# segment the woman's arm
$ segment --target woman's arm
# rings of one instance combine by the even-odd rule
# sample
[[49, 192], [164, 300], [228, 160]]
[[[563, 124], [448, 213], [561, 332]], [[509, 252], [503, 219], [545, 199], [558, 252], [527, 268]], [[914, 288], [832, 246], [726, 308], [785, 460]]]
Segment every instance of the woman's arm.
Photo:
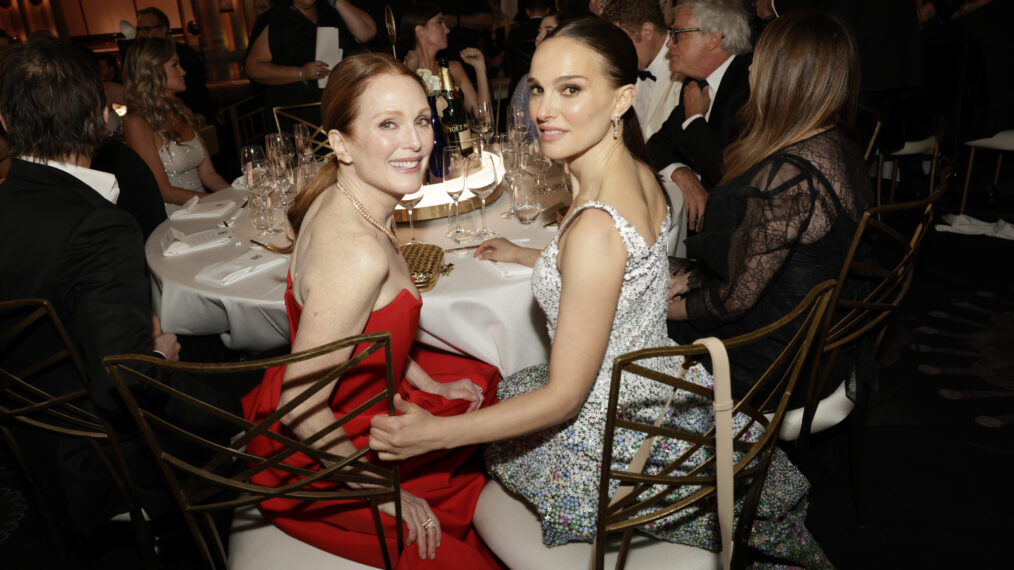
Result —
[[441, 396], [448, 400], [459, 399], [467, 400], [471, 403], [465, 413], [479, 409], [483, 400], [483, 390], [469, 379], [465, 378], [450, 382], [439, 382], [435, 380], [412, 359], [408, 358], [404, 373], [406, 379], [416, 388], [422, 391]]
[[[472, 66], [475, 70], [478, 90], [477, 97], [478, 102], [485, 101], [489, 106], [491, 98], [484, 56], [481, 51], [476, 48], [467, 48], [461, 51], [461, 56], [465, 62]], [[470, 110], [475, 111], [475, 107], [469, 107]]]
[[[689, 291], [684, 298], [684, 316], [699, 328], [706, 329], [737, 320], [754, 306], [780, 270], [811, 224], [815, 203], [815, 198], [809, 177], [800, 177], [798, 168], [784, 163], [775, 175], [768, 176], [768, 169], [762, 169], [761, 175], [776, 181], [795, 180], [789, 184], [767, 184], [765, 180], [756, 180], [751, 183], [756, 192], [742, 193], [742, 199], [746, 201], [743, 218], [731, 234], [727, 255], [728, 279], [704, 278], [702, 283], [689, 282]], [[680, 305], [674, 302], [669, 308], [670, 318], [675, 318]]]
[[475, 251], [474, 256], [481, 259], [502, 262], [516, 263], [530, 267], [533, 267], [541, 254], [541, 250], [519, 246], [503, 238], [495, 238], [493, 239], [484, 241]]
[[449, 64], [449, 70], [455, 83], [461, 90], [463, 95], [466, 112], [474, 113], [476, 108], [477, 95], [474, 87], [460, 62], [452, 61]]
[[366, 12], [355, 6], [348, 0], [339, 0], [333, 2], [329, 1], [343, 20], [358, 43], [365, 43], [371, 41], [376, 35], [376, 24], [371, 16]]
[[622, 283], [626, 259], [626, 250], [609, 215], [599, 210], [588, 210], [572, 223], [564, 239], [558, 261], [562, 278], [562, 285], [558, 324], [551, 351], [547, 386], [472, 413], [450, 417], [435, 417], [418, 407], [396, 398], [396, 405], [404, 416], [375, 416], [372, 421], [370, 444], [385, 460], [406, 458], [433, 450], [512, 438], [562, 423], [578, 415], [597, 376], [608, 342]]
[[315, 80], [325, 76], [328, 71], [328, 65], [321, 61], [312, 61], [300, 66], [292, 66], [280, 65], [272, 63], [272, 56], [268, 39], [270, 26], [266, 26], [263, 31], [259, 34], [250, 48], [245, 61], [245, 68], [247, 76], [256, 82], [267, 85], [281, 85], [303, 81]]
[[171, 185], [158, 153], [161, 138], [143, 118], [133, 113], [129, 113], [123, 117], [122, 123], [125, 143], [137, 153], [147, 165], [154, 176], [159, 188], [163, 201], [176, 204], [182, 204], [194, 196], [201, 196], [205, 194]]

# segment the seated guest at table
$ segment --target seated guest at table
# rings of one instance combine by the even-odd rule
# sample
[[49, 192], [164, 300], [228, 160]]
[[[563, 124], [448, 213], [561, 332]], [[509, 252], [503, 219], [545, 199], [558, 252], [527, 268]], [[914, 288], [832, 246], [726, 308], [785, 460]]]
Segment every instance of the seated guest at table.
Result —
[[[326, 62], [317, 60], [316, 45], [317, 29], [323, 27], [338, 28], [340, 48], [346, 57], [362, 50], [361, 46], [375, 37], [377, 29], [375, 20], [363, 9], [357, 6], [366, 2], [346, 0], [329, 1], [321, 0], [278, 0], [272, 8], [258, 17], [251, 33], [248, 52], [244, 63], [247, 76], [253, 81], [267, 87], [265, 94], [265, 106], [270, 111], [273, 107], [315, 103], [321, 100], [322, 91], [317, 81], [327, 76], [330, 71]], [[312, 107], [293, 112], [318, 125], [321, 119], [319, 108]]]
[[[528, 84], [529, 75], [526, 73], [520, 78], [514, 91], [510, 103], [512, 107], [522, 109], [525, 119], [525, 123], [529, 125], [528, 133], [532, 136], [537, 136], [536, 128], [529, 114], [529, 107], [530, 87]], [[559, 23], [559, 14], [548, 14], [541, 19], [538, 30], [538, 33], [534, 41], [536, 47], [538, 47], [548, 34], [555, 30]]]
[[176, 55], [174, 41], [163, 38], [139, 39], [128, 49], [124, 64], [125, 94], [129, 112], [123, 118], [124, 140], [145, 162], [154, 174], [164, 202], [180, 205], [195, 196], [229, 187], [228, 183], [217, 173], [206, 150], [206, 146], [197, 132], [194, 114], [174, 95], [185, 89], [184, 74]]
[[[672, 278], [668, 318], [688, 323], [671, 323], [670, 333], [679, 343], [703, 336], [729, 337], [750, 331], [773, 322], [793, 308], [814, 285], [838, 275], [861, 215], [872, 201], [863, 154], [842, 129], [853, 124], [858, 97], [859, 71], [855, 39], [845, 24], [835, 16], [804, 12], [787, 15], [770, 23], [760, 37], [752, 64], [752, 93], [745, 110], [746, 125], [743, 134], [729, 146], [725, 159], [725, 175], [720, 186], [712, 192], [702, 230], [687, 240], [688, 256], [695, 261], [693, 268]], [[732, 357], [733, 396], [743, 396], [751, 386], [740, 379], [752, 379], [769, 366], [793, 331], [757, 343]]]
[[116, 204], [136, 218], [142, 230], [142, 240], [146, 240], [155, 228], [167, 218], [165, 209], [156, 179], [148, 166], [132, 148], [110, 137], [98, 149], [92, 159], [92, 169], [114, 174], [121, 192]]
[[660, 128], [647, 142], [653, 165], [664, 177], [672, 180], [683, 193], [688, 229], [697, 231], [704, 212], [709, 192], [722, 177], [722, 158], [724, 149], [742, 130], [740, 112], [749, 95], [750, 36], [749, 17], [741, 1], [733, 0], [684, 0], [677, 5], [675, 20], [669, 36], [668, 53], [670, 71], [686, 76], [678, 104]]
[[[441, 416], [464, 415], [492, 402], [499, 375], [494, 368], [471, 359], [413, 348], [421, 302], [391, 228], [395, 206], [402, 195], [420, 189], [433, 141], [428, 103], [419, 77], [390, 55], [366, 54], [346, 58], [333, 70], [322, 100], [323, 122], [335, 153], [288, 210], [295, 237], [289, 283], [285, 298], [290, 324], [293, 351], [301, 351], [356, 334], [386, 331], [392, 334], [393, 365], [399, 396]], [[431, 453], [400, 467], [403, 515], [412, 547], [404, 550], [401, 562], [412, 566], [424, 560], [461, 568], [498, 567], [471, 527], [472, 514], [485, 479], [473, 447]], [[342, 557], [377, 566], [383, 565], [369, 508], [363, 506], [269, 500], [260, 504], [264, 513], [289, 534]], [[384, 387], [382, 354], [375, 354], [284, 419], [275, 429], [303, 438], [350, 411]], [[261, 420], [298, 392], [306, 380], [347, 360], [352, 354], [351, 348], [328, 357], [268, 371], [261, 386], [244, 398], [245, 416], [252, 421]], [[387, 413], [382, 403], [371, 410], [363, 420], [350, 422], [314, 445], [344, 456], [367, 444], [370, 415]], [[269, 438], [257, 438], [248, 445], [249, 452], [266, 457], [276, 450]], [[277, 470], [259, 475], [260, 484], [284, 485], [292, 475]], [[386, 515], [382, 518], [390, 550], [395, 548], [394, 520]], [[380, 507], [393, 516], [393, 502]]]
[[[398, 28], [399, 40], [399, 54], [404, 54], [404, 61], [411, 70], [427, 69], [435, 75], [440, 76], [436, 57], [438, 51], [447, 49], [449, 31], [443, 14], [438, 6], [426, 3], [419, 3], [407, 8], [403, 14]], [[475, 69], [478, 92], [459, 61], [449, 61], [450, 74], [456, 88], [460, 89], [464, 100], [466, 111], [474, 112], [479, 101], [485, 101], [488, 105], [491, 101], [484, 56], [477, 48], [471, 47], [461, 50], [460, 54], [463, 61]]]
[[[531, 111], [539, 127], [547, 157], [565, 160], [574, 178], [574, 199], [556, 239], [542, 252], [497, 239], [484, 242], [475, 254], [482, 258], [534, 266], [532, 285], [536, 299], [547, 315], [552, 343], [549, 363], [522, 370], [499, 383], [499, 404], [463, 416], [440, 417], [397, 397], [394, 403], [403, 416], [374, 416], [370, 443], [383, 459], [405, 458], [440, 449], [486, 442], [487, 465], [494, 478], [533, 505], [542, 521], [543, 542], [548, 546], [593, 539], [596, 529], [601, 449], [613, 358], [637, 349], [673, 344], [666, 336], [664, 317], [668, 266], [666, 250], [671, 214], [647, 157], [633, 105], [638, 60], [632, 43], [620, 29], [598, 18], [585, 18], [561, 26], [535, 50], [530, 75]], [[804, 526], [807, 483], [782, 454], [773, 459], [768, 485], [777, 487], [778, 505], [763, 498], [760, 512], [772, 517], [756, 527], [751, 538], [758, 548], [810, 567], [827, 563]], [[667, 400], [668, 392], [655, 383], [634, 381], [621, 396], [622, 413], [653, 421]], [[717, 530], [702, 518], [662, 526], [656, 534], [665, 540], [713, 546]], [[711, 414], [690, 409], [696, 400], [682, 395], [669, 421], [702, 433]], [[625, 469], [641, 442], [630, 437], [617, 447], [613, 469]], [[698, 365], [686, 375], [700, 385], [710, 385], [711, 377]], [[674, 375], [678, 363], [673, 359], [658, 362], [660, 369]], [[665, 446], [670, 461], [686, 450]]]
[[[62, 40], [38, 34], [27, 42], [10, 48], [0, 60], [0, 119], [5, 125], [12, 158], [7, 180], [0, 186], [0, 274], [0, 300], [44, 297], [52, 303], [83, 357], [95, 404], [125, 425], [129, 417], [100, 361], [109, 354], [134, 353], [160, 355], [174, 361], [181, 349], [174, 334], [163, 334], [156, 319], [153, 324], [140, 230], [131, 215], [115, 206], [119, 191], [114, 176], [90, 169], [91, 154], [103, 138], [106, 123], [103, 116], [106, 106], [98, 68], [85, 52]], [[112, 516], [125, 510], [117, 490], [84, 438], [66, 438], [31, 429], [12, 427], [29, 464], [57, 511], [56, 519], [81, 539], [94, 532]], [[139, 435], [122, 434], [121, 440], [144, 506], [152, 517], [176, 508]], [[0, 353], [4, 366], [18, 369], [53, 351], [50, 339], [31, 338], [17, 350]], [[34, 385], [58, 394], [81, 386], [68, 362], [37, 375]], [[150, 481], [142, 476], [146, 469], [156, 478]], [[61, 94], [57, 105], [53, 100], [53, 93]]]

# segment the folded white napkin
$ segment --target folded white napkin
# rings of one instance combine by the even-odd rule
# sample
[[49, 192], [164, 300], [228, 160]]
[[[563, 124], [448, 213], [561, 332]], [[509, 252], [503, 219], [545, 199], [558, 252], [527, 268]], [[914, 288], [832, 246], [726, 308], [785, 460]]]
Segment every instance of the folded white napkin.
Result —
[[236, 241], [230, 228], [215, 228], [198, 232], [191, 234], [187, 234], [175, 227], [170, 226], [170, 231], [161, 238], [160, 245], [164, 256], [174, 256], [193, 252]]
[[1014, 240], [1014, 226], [1007, 222], [1001, 219], [994, 223], [990, 223], [967, 216], [949, 214], [942, 217], [946, 224], [938, 224], [934, 227], [939, 231], [971, 235], [982, 235], [1010, 240]]
[[530, 278], [534, 269], [521, 264], [490, 261], [482, 261], [482, 263], [487, 264], [497, 271], [500, 276], [504, 278]]
[[232, 182], [231, 186], [236, 189], [241, 190], [247, 190], [246, 176], [241, 175]]
[[170, 216], [171, 219], [183, 219], [212, 218], [224, 215], [228, 211], [235, 206], [235, 201], [226, 199], [216, 200], [210, 200], [206, 199], [202, 201], [196, 195], [184, 204], [182, 208], [173, 212]]
[[248, 252], [234, 259], [209, 265], [200, 271], [194, 278], [200, 281], [216, 285], [227, 286], [247, 277], [264, 271], [287, 261], [287, 256], [256, 249]]

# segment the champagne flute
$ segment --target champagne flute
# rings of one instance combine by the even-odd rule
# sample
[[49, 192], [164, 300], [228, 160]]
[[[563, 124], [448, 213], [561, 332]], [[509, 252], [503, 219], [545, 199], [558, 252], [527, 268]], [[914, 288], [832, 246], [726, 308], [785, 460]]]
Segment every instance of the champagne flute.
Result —
[[[486, 185], [478, 187], [470, 187], [471, 192], [480, 198], [482, 227], [476, 233], [476, 237], [482, 240], [498, 237], [499, 233], [488, 228], [486, 221], [486, 198], [493, 192], [496, 187], [495, 177], [492, 182]], [[480, 170], [482, 158], [474, 153], [468, 157], [465, 157], [465, 179], [467, 180], [469, 170]]]
[[298, 123], [293, 126], [293, 135], [295, 150], [299, 158], [301, 163], [306, 163], [312, 160], [313, 155], [312, 146], [312, 141], [309, 128], [306, 124]]
[[488, 101], [483, 100], [478, 102], [474, 111], [468, 113], [471, 131], [475, 133], [482, 142], [482, 147], [485, 148], [490, 144], [490, 138], [493, 134], [493, 123], [490, 105]]
[[415, 206], [421, 201], [424, 196], [424, 191], [421, 186], [420, 189], [412, 193], [406, 194], [399, 199], [399, 204], [408, 211], [408, 217], [410, 228], [410, 240], [406, 243], [411, 244], [421, 243], [414, 237], [414, 231], [413, 216]]
[[[459, 201], [465, 186], [465, 179], [462, 172], [463, 160], [459, 146], [452, 145], [444, 147], [442, 156], [443, 176], [445, 190], [452, 201], [452, 211], [450, 228], [446, 235], [457, 243], [468, 243], [475, 235], [460, 224], [460, 206]], [[460, 186], [455, 179], [459, 176], [463, 177]]]
[[[501, 217], [507, 219], [514, 218], [514, 202], [512, 186], [516, 167], [516, 160], [517, 156], [513, 146], [510, 141], [508, 135], [498, 134], [493, 137], [491, 148], [492, 153], [500, 158], [504, 170], [503, 177], [507, 184], [509, 192], [511, 196], [511, 207], [506, 211], [501, 213]], [[494, 162], [494, 175], [496, 175], [495, 168]]]

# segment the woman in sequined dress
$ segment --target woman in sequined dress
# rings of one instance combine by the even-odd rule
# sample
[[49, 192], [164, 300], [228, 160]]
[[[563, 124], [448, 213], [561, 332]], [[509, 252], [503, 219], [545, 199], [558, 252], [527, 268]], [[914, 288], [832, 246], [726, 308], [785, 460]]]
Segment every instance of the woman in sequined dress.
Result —
[[[438, 419], [413, 405], [395, 400], [401, 417], [374, 417], [371, 444], [385, 459], [410, 457], [430, 450], [485, 442], [489, 472], [501, 485], [530, 504], [539, 513], [545, 546], [592, 540], [595, 535], [602, 446], [612, 362], [615, 356], [638, 349], [672, 344], [666, 335], [667, 239], [672, 220], [655, 174], [647, 164], [645, 147], [632, 103], [635, 97], [636, 52], [623, 31], [599, 19], [582, 19], [562, 25], [535, 50], [530, 73], [530, 112], [539, 129], [547, 157], [565, 160], [573, 177], [574, 199], [555, 240], [543, 251], [520, 247], [500, 238], [482, 243], [475, 254], [480, 258], [534, 266], [531, 287], [546, 316], [552, 343], [549, 363], [523, 370], [500, 382], [498, 405], [464, 416]], [[803, 524], [808, 484], [782, 453], [772, 460], [769, 482], [759, 510], [763, 528], [753, 532], [752, 543], [764, 551], [815, 568], [827, 562]], [[684, 510], [643, 530], [663, 539], [715, 550], [719, 545], [714, 517]], [[621, 414], [651, 423], [661, 412], [669, 393], [660, 384], [631, 378], [619, 398]], [[682, 391], [666, 419], [687, 431], [705, 432], [712, 423], [711, 406]], [[620, 431], [611, 468], [624, 470], [643, 441], [643, 435]], [[657, 443], [647, 467], [656, 470], [685, 452], [686, 442]], [[710, 374], [697, 365], [686, 376], [702, 386], [711, 386]], [[675, 375], [679, 360], [659, 359], [652, 364], [661, 371]], [[501, 493], [489, 485], [484, 493]]]
[[154, 175], [165, 203], [181, 204], [195, 196], [229, 187], [229, 183], [217, 173], [206, 150], [206, 146], [197, 132], [194, 114], [174, 95], [186, 89], [174, 42], [167, 38], [146, 38], [135, 41], [125, 56], [123, 72], [125, 95], [128, 112], [122, 120], [125, 143], [141, 156]]

